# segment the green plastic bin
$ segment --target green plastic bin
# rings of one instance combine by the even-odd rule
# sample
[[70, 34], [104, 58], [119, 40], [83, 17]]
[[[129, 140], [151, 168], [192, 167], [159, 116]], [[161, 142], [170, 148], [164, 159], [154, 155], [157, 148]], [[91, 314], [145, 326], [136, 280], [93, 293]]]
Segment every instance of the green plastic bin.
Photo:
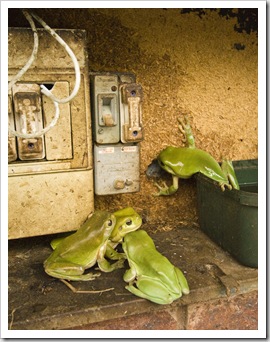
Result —
[[210, 179], [201, 174], [197, 174], [196, 179], [197, 187], [198, 209], [198, 213], [200, 228], [215, 242], [228, 252], [243, 265], [258, 268], [258, 160], [243, 160], [241, 161], [234, 161], [233, 164], [240, 187], [240, 190], [226, 190], [223, 192], [218, 184]]

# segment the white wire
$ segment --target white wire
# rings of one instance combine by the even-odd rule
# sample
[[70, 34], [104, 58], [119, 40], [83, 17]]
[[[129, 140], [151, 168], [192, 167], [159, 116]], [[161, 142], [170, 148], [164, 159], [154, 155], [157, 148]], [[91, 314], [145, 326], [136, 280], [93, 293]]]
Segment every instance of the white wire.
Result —
[[79, 64], [75, 55], [71, 49], [60, 36], [43, 21], [40, 17], [33, 13], [30, 14], [43, 26], [45, 30], [53, 36], [59, 43], [59, 44], [63, 46], [71, 58], [73, 62], [75, 70], [75, 83], [74, 88], [72, 92], [69, 97], [63, 99], [59, 99], [56, 97], [43, 85], [40, 86], [42, 90], [41, 91], [44, 95], [48, 96], [52, 101], [55, 101], [59, 103], [66, 103], [70, 101], [77, 95], [80, 85], [80, 69]]
[[16, 76], [9, 82], [8, 86], [8, 90], [12, 90], [11, 89], [14, 85], [24, 74], [29, 68], [32, 64], [36, 58], [38, 50], [38, 43], [39, 43], [37, 31], [35, 24], [31, 16], [26, 10], [22, 10], [23, 13], [25, 17], [28, 21], [34, 34], [34, 44], [33, 48], [32, 53], [29, 59], [22, 69], [18, 72]]
[[[8, 89], [11, 90], [11, 89], [14, 85], [24, 74], [29, 68], [32, 64], [36, 58], [38, 50], [38, 47], [39, 43], [37, 31], [35, 24], [30, 14], [29, 14], [27, 10], [21, 10], [28, 21], [34, 34], [34, 44], [31, 56], [25, 65], [9, 83], [8, 85]], [[31, 133], [24, 133], [16, 131], [9, 127], [9, 133], [18, 137], [23, 138], [29, 139], [38, 137], [45, 134], [48, 131], [54, 126], [55, 126], [59, 118], [60, 113], [59, 112], [59, 108], [58, 103], [52, 100], [54, 104], [55, 108], [55, 112], [54, 117], [50, 124], [46, 127], [37, 132]]]
[[33, 13], [29, 14], [27, 10], [23, 10], [24, 15], [28, 21], [34, 33], [34, 45], [32, 53], [30, 58], [23, 68], [19, 72], [9, 83], [8, 88], [11, 89], [14, 85], [23, 75], [29, 68], [35, 59], [37, 55], [38, 47], [38, 36], [37, 32], [36, 27], [32, 18], [33, 17], [43, 26], [45, 30], [51, 34], [65, 49], [71, 58], [73, 62], [75, 70], [75, 83], [74, 88], [72, 92], [69, 97], [63, 99], [59, 99], [56, 97], [43, 85], [40, 86], [41, 90], [41, 93], [48, 97], [53, 101], [55, 108], [55, 112], [54, 117], [50, 124], [44, 128], [37, 132], [33, 133], [24, 133], [16, 131], [9, 127], [9, 133], [18, 137], [28, 139], [35, 138], [39, 136], [43, 135], [56, 125], [60, 115], [58, 103], [66, 103], [70, 101], [77, 95], [80, 85], [80, 81], [81, 77], [79, 64], [75, 55], [70, 48], [60, 36], [43, 21], [40, 17]]
[[9, 127], [9, 133], [21, 138], [31, 139], [34, 138], [38, 137], [45, 134], [47, 132], [53, 127], [55, 126], [59, 118], [60, 113], [59, 112], [59, 106], [57, 102], [52, 100], [54, 104], [55, 108], [55, 113], [53, 118], [50, 124], [39, 131], [38, 132], [30, 133], [25, 133], [19, 132], [14, 130]]

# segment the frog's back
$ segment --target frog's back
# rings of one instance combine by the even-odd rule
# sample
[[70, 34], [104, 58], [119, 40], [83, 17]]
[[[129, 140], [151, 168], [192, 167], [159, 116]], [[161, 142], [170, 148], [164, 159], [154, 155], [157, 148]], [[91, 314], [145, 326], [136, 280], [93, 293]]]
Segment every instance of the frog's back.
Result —
[[142, 276], [146, 277], [150, 279], [155, 279], [158, 281], [162, 281], [163, 285], [170, 291], [177, 294], [177, 298], [179, 297], [178, 294], [181, 294], [181, 289], [178, 282], [175, 268], [173, 264], [164, 256], [157, 250], [153, 241], [149, 235], [143, 230], [132, 232], [126, 235], [125, 240], [129, 247], [128, 251], [132, 260], [132, 266], [136, 269], [138, 274]]
[[218, 178], [224, 179], [223, 173], [219, 165], [215, 159], [211, 155], [205, 151], [196, 148], [180, 147], [174, 147], [170, 146], [163, 150], [160, 155], [162, 159], [163, 151], [166, 156], [167, 163], [174, 172], [177, 175], [182, 178], [188, 178], [196, 173], [200, 172], [206, 175], [210, 173], [216, 174]]
[[145, 266], [149, 265], [148, 270], [152, 270], [153, 273], [161, 273], [160, 265], [162, 259], [162, 265], [165, 266], [167, 273], [174, 273], [174, 267], [167, 258], [160, 253], [156, 248], [154, 243], [150, 236], [143, 230], [139, 230], [127, 234], [125, 238], [128, 248], [127, 250], [131, 257], [135, 259]]
[[90, 254], [96, 254], [101, 244], [104, 239], [104, 223], [111, 217], [110, 213], [103, 211], [96, 211], [90, 218], [86, 220], [84, 224], [77, 230], [77, 232], [65, 238], [52, 254], [56, 256], [58, 255], [62, 258], [75, 260], [77, 256], [81, 259], [85, 253], [90, 259], [94, 256]]

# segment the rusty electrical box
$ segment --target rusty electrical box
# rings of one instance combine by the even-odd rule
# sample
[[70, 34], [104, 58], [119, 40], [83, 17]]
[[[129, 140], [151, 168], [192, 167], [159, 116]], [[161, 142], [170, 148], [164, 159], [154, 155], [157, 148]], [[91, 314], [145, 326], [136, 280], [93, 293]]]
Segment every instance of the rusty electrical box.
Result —
[[[8, 138], [9, 158], [8, 174], [9, 214], [8, 218], [10, 239], [37, 235], [48, 234], [78, 229], [81, 225], [93, 211], [93, 180], [91, 126], [88, 62], [86, 55], [86, 32], [82, 30], [69, 30], [63, 29], [55, 31], [65, 42], [73, 52], [77, 59], [80, 79], [80, 85], [76, 96], [70, 101], [58, 104], [59, 117], [56, 123], [45, 132], [45, 128], [55, 119], [56, 111], [56, 104], [41, 91], [42, 87], [48, 89], [53, 96], [61, 99], [69, 96], [76, 82], [76, 77], [72, 60], [63, 47], [44, 29], [37, 29], [39, 40], [38, 53], [36, 59], [28, 70], [11, 88], [8, 95], [9, 107], [9, 134]], [[9, 28], [8, 61], [9, 82], [22, 69], [30, 55], [33, 48], [33, 33], [31, 29], [19, 28]], [[37, 136], [42, 130], [46, 133]]]

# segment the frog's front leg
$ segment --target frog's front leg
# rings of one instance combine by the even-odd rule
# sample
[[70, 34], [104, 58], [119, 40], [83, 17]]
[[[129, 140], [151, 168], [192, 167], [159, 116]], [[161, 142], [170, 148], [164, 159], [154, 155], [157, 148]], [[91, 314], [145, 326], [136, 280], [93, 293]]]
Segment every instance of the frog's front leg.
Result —
[[113, 260], [126, 259], [126, 257], [125, 253], [120, 253], [115, 250], [110, 244], [110, 242], [109, 242], [106, 249], [105, 256], [110, 259]]
[[154, 196], [169, 195], [175, 194], [178, 189], [178, 183], [179, 179], [178, 177], [173, 175], [172, 177], [173, 181], [173, 184], [169, 187], [167, 186], [165, 182], [163, 182], [164, 186], [162, 188], [159, 184], [155, 183], [155, 184], [158, 188], [160, 191], [154, 194]]
[[190, 124], [188, 117], [185, 114], [184, 119], [180, 118], [178, 118], [180, 125], [178, 126], [180, 131], [183, 133], [184, 137], [184, 142], [186, 142], [188, 148], [195, 148], [195, 141]]
[[224, 160], [221, 165], [222, 170], [224, 174], [228, 180], [231, 185], [232, 188], [239, 190], [240, 188], [235, 172], [233, 166], [232, 162], [228, 160]]
[[121, 268], [125, 267], [124, 266], [125, 259], [120, 259], [112, 264], [110, 264], [110, 262], [104, 258], [100, 259], [97, 262], [100, 270], [104, 272], [112, 272], [114, 270]]
[[112, 264], [107, 260], [105, 259], [106, 251], [108, 247], [108, 244], [105, 244], [105, 245], [101, 247], [97, 256], [97, 263], [100, 270], [104, 272], [111, 272], [116, 269], [121, 268], [125, 267], [124, 266], [125, 259], [122, 259], [122, 258]]

